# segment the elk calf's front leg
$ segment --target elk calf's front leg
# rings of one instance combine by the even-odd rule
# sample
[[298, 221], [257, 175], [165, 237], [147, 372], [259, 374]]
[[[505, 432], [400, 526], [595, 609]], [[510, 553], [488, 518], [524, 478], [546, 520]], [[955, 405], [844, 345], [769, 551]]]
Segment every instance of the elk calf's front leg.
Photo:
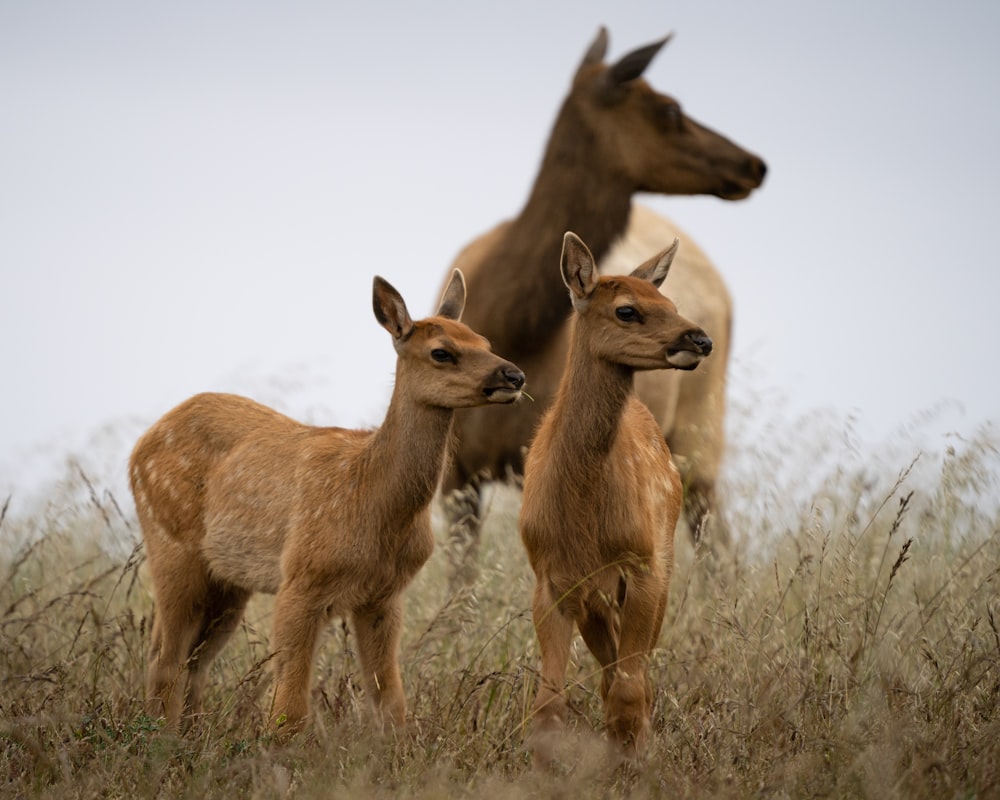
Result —
[[584, 618], [580, 620], [578, 626], [582, 637], [588, 648], [598, 661], [602, 668], [601, 691], [602, 701], [606, 701], [614, 676], [618, 658], [617, 636], [609, 607], [606, 613], [589, 608]]
[[556, 738], [565, 726], [567, 715], [567, 704], [563, 690], [573, 633], [573, 621], [562, 612], [550, 593], [542, 584], [538, 584], [535, 591], [532, 610], [533, 620], [541, 656], [541, 671], [538, 690], [532, 712], [534, 720], [531, 738], [535, 766], [545, 768], [552, 762], [555, 750]]
[[606, 700], [605, 722], [610, 737], [630, 759], [636, 759], [644, 750], [648, 740], [650, 724], [649, 716], [650, 706], [645, 671], [641, 674], [628, 674], [620, 672], [613, 681]]
[[352, 615], [364, 685], [383, 730], [395, 729], [400, 730], [406, 726], [406, 704], [398, 661], [398, 654], [402, 624], [402, 598], [395, 598], [388, 603], [355, 610]]
[[319, 600], [308, 593], [298, 591], [294, 585], [285, 585], [278, 591], [275, 607], [272, 649], [274, 657], [275, 691], [271, 717], [272, 723], [287, 733], [293, 733], [304, 727], [309, 711], [309, 698], [312, 668], [319, 633], [327, 618], [325, 598]]
[[606, 723], [610, 735], [630, 757], [635, 757], [644, 750], [649, 733], [652, 704], [652, 686], [648, 679], [649, 655], [659, 635], [659, 625], [662, 621], [662, 605], [665, 598], [665, 578], [643, 571], [630, 576], [623, 606], [618, 663], [606, 702]]

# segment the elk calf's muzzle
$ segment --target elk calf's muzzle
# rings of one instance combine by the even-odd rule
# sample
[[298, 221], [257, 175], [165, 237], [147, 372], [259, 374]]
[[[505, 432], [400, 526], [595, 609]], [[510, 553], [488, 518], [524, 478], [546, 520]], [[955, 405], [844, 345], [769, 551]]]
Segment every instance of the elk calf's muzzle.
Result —
[[708, 356], [712, 351], [713, 347], [713, 343], [710, 337], [702, 331], [688, 334], [689, 339], [702, 356]]
[[513, 364], [509, 363], [498, 368], [487, 383], [484, 389], [484, 394], [489, 401], [495, 403], [510, 403], [516, 401], [521, 395], [521, 390], [525, 383], [526, 378], [523, 372]]
[[712, 352], [713, 346], [711, 338], [700, 330], [686, 332], [673, 348], [668, 349], [666, 356], [667, 363], [675, 369], [692, 370], [696, 368], [704, 358]]

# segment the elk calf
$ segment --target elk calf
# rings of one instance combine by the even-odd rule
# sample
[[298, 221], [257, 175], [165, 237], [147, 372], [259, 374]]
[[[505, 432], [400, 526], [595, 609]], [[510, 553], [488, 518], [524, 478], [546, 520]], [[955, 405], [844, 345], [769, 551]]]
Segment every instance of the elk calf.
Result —
[[130, 459], [130, 479], [145, 543], [157, 606], [148, 665], [147, 696], [151, 713], [176, 726], [183, 713], [198, 713], [208, 666], [237, 626], [253, 591], [277, 593], [273, 626], [275, 689], [270, 720], [290, 732], [300, 728], [308, 716], [312, 664], [319, 633], [331, 615], [349, 616], [354, 629], [364, 685], [383, 725], [403, 726], [406, 714], [398, 658], [403, 590], [433, 551], [429, 504], [438, 486], [455, 408], [517, 401], [525, 380], [521, 370], [492, 353], [486, 340], [459, 321], [466, 297], [464, 278], [455, 270], [435, 317], [413, 322], [399, 293], [382, 278], [374, 278], [373, 303], [376, 320], [391, 333], [397, 356], [395, 386], [383, 425], [372, 431], [306, 426], [246, 398], [224, 394], [198, 394], [163, 416], [137, 443]]
[[527, 457], [519, 529], [537, 580], [532, 609], [542, 660], [540, 685], [534, 706], [533, 744], [537, 766], [550, 761], [553, 734], [562, 728], [568, 710], [562, 688], [575, 624], [602, 668], [601, 690], [608, 732], [630, 757], [636, 757], [646, 745], [653, 696], [647, 673], [648, 660], [662, 627], [673, 563], [673, 539], [682, 499], [682, 484], [658, 424], [633, 391], [636, 370], [693, 369], [711, 352], [712, 342], [701, 329], [679, 315], [673, 303], [658, 292], [677, 250], [678, 242], [626, 276], [599, 277], [590, 249], [573, 233], [565, 233], [560, 267], [575, 311], [566, 367], [552, 406], [543, 419]]

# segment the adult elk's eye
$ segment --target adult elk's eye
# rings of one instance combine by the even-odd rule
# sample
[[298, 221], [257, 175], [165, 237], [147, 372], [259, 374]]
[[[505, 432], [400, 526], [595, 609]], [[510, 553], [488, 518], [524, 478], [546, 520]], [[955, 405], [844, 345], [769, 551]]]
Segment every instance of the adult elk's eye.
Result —
[[615, 309], [615, 314], [619, 320], [625, 322], [636, 322], [640, 320], [639, 312], [633, 306], [621, 306]]
[[659, 106], [656, 113], [660, 124], [669, 128], [676, 127], [679, 123], [681, 119], [681, 111], [679, 105], [672, 103], [668, 103]]
[[437, 348], [431, 351], [431, 356], [437, 363], [449, 363], [456, 364], [457, 360], [454, 355], [447, 350], [441, 348]]

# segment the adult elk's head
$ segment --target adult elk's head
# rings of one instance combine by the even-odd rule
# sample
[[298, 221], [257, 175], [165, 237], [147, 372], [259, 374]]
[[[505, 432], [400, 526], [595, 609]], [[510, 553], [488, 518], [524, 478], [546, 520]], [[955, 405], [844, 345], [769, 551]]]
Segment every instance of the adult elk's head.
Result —
[[633, 191], [686, 195], [712, 195], [729, 200], [743, 199], [761, 185], [767, 170], [763, 160], [685, 114], [677, 100], [654, 90], [641, 74], [672, 35], [628, 53], [612, 64], [603, 63], [608, 43], [607, 30], [602, 27], [587, 51], [574, 77], [572, 89], [562, 109], [583, 126], [600, 151], [600, 161], [630, 184]]

